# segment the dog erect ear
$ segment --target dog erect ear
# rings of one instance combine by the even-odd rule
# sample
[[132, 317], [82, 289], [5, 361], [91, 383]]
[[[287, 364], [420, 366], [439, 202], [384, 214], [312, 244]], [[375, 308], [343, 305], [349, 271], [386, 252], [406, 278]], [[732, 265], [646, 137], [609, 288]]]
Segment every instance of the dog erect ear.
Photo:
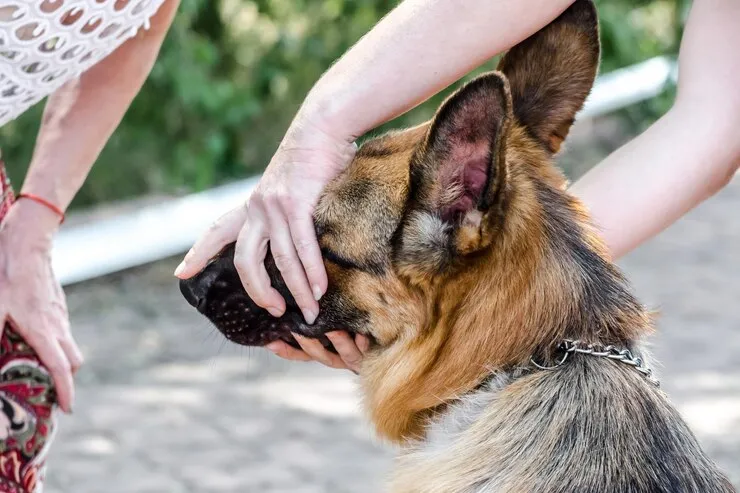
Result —
[[498, 68], [509, 80], [513, 103], [513, 110], [519, 122], [527, 128], [531, 135], [551, 153], [556, 153], [567, 135], [577, 113], [581, 108], [592, 87], [598, 68], [600, 52], [597, 12], [592, 0], [576, 0], [569, 8], [550, 24], [510, 50], [500, 61]]
[[470, 253], [486, 246], [490, 236], [488, 229], [495, 223], [491, 218], [499, 213], [507, 181], [507, 173], [504, 149], [509, 123], [513, 117], [511, 110], [511, 99], [506, 79], [500, 73], [489, 73], [470, 81], [444, 102], [429, 126], [427, 133], [412, 162], [411, 177], [413, 205], [403, 231], [401, 256], [417, 266], [432, 263], [431, 268], [437, 271], [456, 255]]

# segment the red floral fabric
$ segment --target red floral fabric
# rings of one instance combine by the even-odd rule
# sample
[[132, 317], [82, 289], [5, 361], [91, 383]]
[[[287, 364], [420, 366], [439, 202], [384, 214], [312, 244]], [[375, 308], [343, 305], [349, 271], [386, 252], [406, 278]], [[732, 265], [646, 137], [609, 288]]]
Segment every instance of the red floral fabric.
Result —
[[[35, 353], [9, 322], [5, 322], [0, 339], [0, 493], [40, 493], [43, 485], [46, 455], [56, 429], [55, 418], [55, 405], [56, 397], [51, 377]], [[14, 196], [2, 162], [0, 160], [0, 225], [13, 202]]]

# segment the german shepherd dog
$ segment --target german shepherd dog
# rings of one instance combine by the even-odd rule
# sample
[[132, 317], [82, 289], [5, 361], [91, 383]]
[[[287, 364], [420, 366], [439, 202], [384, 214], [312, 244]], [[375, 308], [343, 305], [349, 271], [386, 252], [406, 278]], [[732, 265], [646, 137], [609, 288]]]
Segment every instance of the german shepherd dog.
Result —
[[315, 210], [315, 225], [330, 283], [315, 324], [306, 325], [270, 254], [265, 263], [273, 285], [288, 301], [287, 313], [276, 319], [252, 302], [243, 289], [233, 263], [233, 245], [228, 247], [198, 275], [181, 283], [182, 294], [232, 342], [256, 347], [280, 339], [297, 346], [291, 332], [318, 339], [330, 348], [325, 332], [342, 328], [369, 336], [373, 343], [359, 370], [364, 404], [379, 435], [403, 446], [389, 491], [435, 493], [512, 492], [543, 493], [705, 493], [734, 491], [733, 487], [702, 450], [689, 428], [650, 377], [640, 339], [652, 331], [651, 319], [609, 257], [583, 206], [566, 191], [567, 182], [552, 162], [596, 78], [600, 52], [597, 15], [591, 0], [578, 0], [556, 20], [507, 52], [496, 71], [475, 78], [446, 100], [430, 122], [364, 142], [350, 166], [326, 188]]

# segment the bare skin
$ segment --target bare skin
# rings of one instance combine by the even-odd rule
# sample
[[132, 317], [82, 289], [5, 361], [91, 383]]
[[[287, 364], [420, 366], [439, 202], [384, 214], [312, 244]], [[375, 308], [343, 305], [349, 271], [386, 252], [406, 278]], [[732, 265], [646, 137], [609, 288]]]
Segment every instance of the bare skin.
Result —
[[[326, 276], [310, 218], [323, 186], [344, 168], [353, 155], [355, 138], [420, 103], [496, 54], [500, 53], [550, 22], [570, 4], [572, 0], [467, 0], [463, 9], [459, 0], [406, 0], [390, 13], [319, 80], [307, 98], [247, 204], [224, 215], [198, 240], [176, 272], [182, 279], [196, 274], [224, 245], [237, 240], [236, 264], [250, 297], [277, 316], [285, 310], [284, 301], [270, 285], [263, 264], [269, 242], [283, 276], [309, 322], [318, 314], [318, 300], [326, 288]], [[740, 5], [734, 0], [695, 0], [681, 47], [679, 89], [675, 106], [647, 131], [611, 155], [571, 188], [587, 205], [616, 259], [649, 239], [727, 184], [740, 164], [740, 59], [735, 52], [740, 43]], [[339, 331], [329, 335], [340, 355], [331, 355], [317, 341], [299, 340], [303, 352], [278, 341], [267, 347], [284, 359], [319, 361], [329, 366], [357, 369], [368, 341]]]
[[[117, 50], [81, 76], [79, 80], [68, 83], [51, 96], [46, 106], [35, 149], [22, 191], [42, 197], [62, 209], [66, 209], [83, 182], [97, 157], [143, 84], [152, 67], [179, 4], [179, 0], [167, 0], [151, 20], [151, 27], [126, 42]], [[11, 208], [0, 229], [0, 321], [9, 320], [49, 368], [57, 390], [60, 407], [70, 413], [74, 400], [73, 376], [83, 361], [82, 355], [71, 334], [64, 294], [52, 271], [50, 259], [52, 240], [61, 219], [48, 208], [26, 199], [19, 199]]]
[[678, 93], [673, 108], [645, 132], [612, 154], [572, 186], [571, 190], [586, 203], [615, 257], [623, 256], [673, 223], [690, 210], [723, 188], [732, 179], [740, 164], [740, 62], [736, 47], [740, 45], [740, 3], [732, 0], [695, 0], [685, 30], [680, 51]]

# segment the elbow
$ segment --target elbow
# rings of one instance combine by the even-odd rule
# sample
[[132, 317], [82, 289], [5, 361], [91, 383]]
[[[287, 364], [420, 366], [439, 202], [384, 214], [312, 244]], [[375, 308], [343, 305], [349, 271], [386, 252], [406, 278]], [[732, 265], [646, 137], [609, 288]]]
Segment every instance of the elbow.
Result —
[[705, 176], [706, 190], [707, 197], [713, 195], [728, 185], [736, 175], [740, 167], [740, 100], [732, 100], [722, 107], [705, 107], [698, 111], [694, 108], [688, 108], [678, 105], [670, 111], [682, 122], [691, 121], [698, 121], [702, 122], [695, 136], [692, 145], [697, 147], [695, 156], [700, 157], [695, 164], [705, 169], [698, 174]]
[[718, 191], [728, 185], [733, 179], [736, 175], [740, 167], [740, 152], [732, 164], [725, 169], [723, 173], [720, 174], [718, 187], [716, 191]]
[[714, 193], [728, 185], [736, 175], [740, 167], [740, 107], [737, 107], [730, 116], [723, 121], [727, 122], [718, 138], [719, 145], [725, 150], [719, 153], [720, 157], [717, 162], [716, 183]]
[[718, 163], [710, 177], [708, 191], [709, 196], [714, 195], [731, 183], [740, 168], [740, 146], [738, 150], [728, 155], [729, 157], [726, 161], [722, 161]]

